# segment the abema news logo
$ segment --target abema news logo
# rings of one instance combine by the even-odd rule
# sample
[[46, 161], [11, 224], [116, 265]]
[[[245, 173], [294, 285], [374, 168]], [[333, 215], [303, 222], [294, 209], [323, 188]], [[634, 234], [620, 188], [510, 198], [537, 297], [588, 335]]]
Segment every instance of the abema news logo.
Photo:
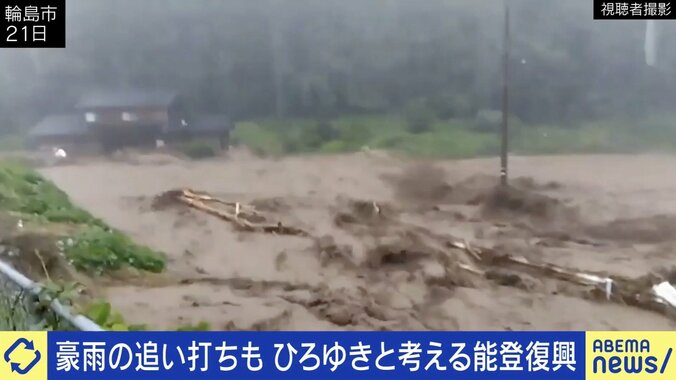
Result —
[[676, 346], [676, 331], [649, 332], [586, 332], [586, 378], [594, 380], [615, 379], [668, 379], [672, 380], [676, 379], [676, 359], [674, 353]]

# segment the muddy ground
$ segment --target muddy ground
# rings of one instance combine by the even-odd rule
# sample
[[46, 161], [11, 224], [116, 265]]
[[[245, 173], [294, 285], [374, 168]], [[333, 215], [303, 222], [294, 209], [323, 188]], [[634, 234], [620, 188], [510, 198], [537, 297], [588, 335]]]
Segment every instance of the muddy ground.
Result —
[[[101, 291], [131, 321], [163, 328], [205, 320], [218, 330], [343, 330], [347, 329], [422, 330], [507, 330], [673, 329], [676, 324], [666, 316], [595, 296], [593, 289], [495, 264], [483, 267], [484, 277], [465, 269], [478, 266], [468, 252], [451, 248], [448, 242], [462, 240], [503, 253], [577, 269], [636, 278], [651, 273], [662, 273], [676, 264], [676, 157], [663, 156], [597, 156], [515, 157], [511, 160], [513, 189], [506, 193], [494, 191], [497, 160], [483, 159], [459, 161], [413, 162], [374, 153], [333, 156], [262, 159], [234, 151], [230, 157], [198, 162], [166, 157], [101, 160], [42, 169], [43, 173], [72, 196], [73, 201], [143, 243], [167, 253], [170, 271], [159, 278], [125, 278], [100, 282]], [[307, 236], [290, 236], [236, 228], [234, 224], [180, 203], [154, 202], [157, 196], [180, 187], [203, 191], [226, 202], [240, 202], [245, 210], [254, 205], [257, 219], [307, 231]]]

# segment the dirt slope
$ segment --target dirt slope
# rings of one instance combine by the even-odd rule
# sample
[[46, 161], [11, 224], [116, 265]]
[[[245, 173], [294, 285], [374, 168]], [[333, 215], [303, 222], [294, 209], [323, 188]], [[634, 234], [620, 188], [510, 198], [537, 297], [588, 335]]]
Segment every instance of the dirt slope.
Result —
[[[391, 157], [362, 154], [327, 157], [303, 157], [268, 160], [237, 154], [229, 159], [201, 162], [102, 161], [42, 169], [43, 173], [69, 193], [75, 202], [140, 241], [169, 254], [170, 272], [163, 279], [118, 281], [107, 288], [108, 299], [132, 321], [149, 323], [160, 328], [207, 319], [215, 329], [271, 329], [296, 330], [367, 329], [672, 329], [675, 323], [656, 313], [593, 298], [587, 289], [536, 275], [516, 274], [495, 266], [486, 280], [458, 268], [471, 262], [471, 257], [446, 245], [451, 237], [541, 262], [632, 277], [676, 265], [676, 180], [671, 174], [676, 158], [659, 156], [586, 156], [515, 158], [511, 161], [514, 190], [504, 194], [494, 192], [496, 159], [436, 162], [407, 162]], [[252, 205], [267, 218], [308, 231], [310, 237], [286, 236], [236, 230], [232, 224], [189, 207], [153, 207], [153, 198], [176, 187], [204, 191], [223, 200]]]

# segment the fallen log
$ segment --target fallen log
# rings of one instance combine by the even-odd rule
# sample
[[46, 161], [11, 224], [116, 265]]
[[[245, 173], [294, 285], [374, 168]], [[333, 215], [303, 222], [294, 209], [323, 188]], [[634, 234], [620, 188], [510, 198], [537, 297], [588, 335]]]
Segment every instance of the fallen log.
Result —
[[[547, 263], [533, 263], [524, 257], [498, 253], [491, 249], [472, 246], [466, 241], [449, 241], [447, 246], [465, 251], [470, 256], [475, 259], [477, 265], [485, 267], [500, 266], [500, 267], [509, 266], [519, 270], [525, 270], [543, 277], [552, 278], [573, 283], [582, 286], [592, 287], [595, 292], [602, 294], [605, 298], [622, 304], [658, 312], [672, 318], [676, 317], [676, 290], [673, 285], [655, 276], [650, 275], [635, 279], [624, 276], [584, 272]], [[464, 264], [461, 268], [477, 275], [482, 275], [486, 277], [487, 270], [477, 269]]]
[[[254, 223], [239, 215], [252, 216], [261, 216], [253, 206], [245, 205], [238, 202], [226, 202], [207, 194], [199, 193], [189, 189], [175, 190], [167, 192], [160, 196], [165, 203], [169, 197], [192, 208], [196, 209], [234, 224], [236, 228], [249, 232], [258, 232], [282, 235], [303, 236], [310, 236], [307, 232], [302, 229], [283, 225], [281, 222], [275, 224], [267, 223]], [[234, 213], [209, 205], [205, 202], [217, 203], [234, 208]]]
[[236, 215], [243, 213], [249, 214], [257, 216], [261, 216], [261, 214], [256, 210], [254, 206], [250, 205], [243, 204], [239, 202], [227, 202], [204, 193], [198, 193], [190, 189], [182, 190], [184, 196], [192, 199], [196, 199], [200, 201], [207, 202], [212, 202], [217, 203], [234, 208]]

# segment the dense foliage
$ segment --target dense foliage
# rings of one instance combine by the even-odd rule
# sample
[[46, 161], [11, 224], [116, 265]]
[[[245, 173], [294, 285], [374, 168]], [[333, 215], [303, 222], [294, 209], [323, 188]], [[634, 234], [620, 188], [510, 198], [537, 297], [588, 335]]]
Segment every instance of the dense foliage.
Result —
[[[414, 133], [422, 133], [432, 127], [428, 109], [439, 119], [474, 117], [480, 111], [500, 110], [500, 65], [502, 42], [502, 0], [343, 0], [339, 1], [281, 0], [191, 0], [68, 0], [67, 49], [0, 50], [0, 129], [22, 129], [47, 113], [66, 110], [83, 91], [96, 87], [138, 86], [175, 88], [184, 93], [194, 111], [228, 112], [240, 119], [276, 116], [314, 118], [367, 112], [388, 113], [407, 113]], [[620, 117], [635, 120], [646, 114], [670, 111], [676, 90], [676, 47], [669, 43], [676, 34], [676, 26], [662, 22], [658, 66], [649, 68], [643, 60], [645, 22], [625, 21], [593, 21], [590, 0], [543, 1], [539, 0], [508, 0], [512, 6], [513, 44], [513, 114], [527, 124], [546, 124], [567, 127], [586, 121]]]

